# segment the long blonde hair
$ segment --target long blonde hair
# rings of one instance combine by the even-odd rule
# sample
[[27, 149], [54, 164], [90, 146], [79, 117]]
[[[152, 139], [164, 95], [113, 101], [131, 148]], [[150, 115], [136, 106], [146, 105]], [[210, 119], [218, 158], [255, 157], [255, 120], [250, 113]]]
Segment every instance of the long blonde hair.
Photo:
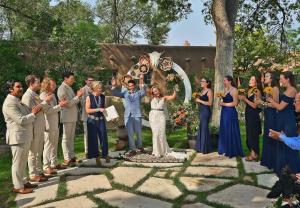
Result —
[[161, 90], [157, 85], [153, 85], [151, 88], [151, 96], [154, 97], [153, 90], [154, 89], [156, 88], [159, 92], [160, 93], [160, 97], [163, 97], [163, 95]]
[[45, 77], [42, 82], [41, 85], [41, 90], [39, 91], [44, 92], [50, 92], [50, 81], [54, 81], [54, 79], [47, 77]]

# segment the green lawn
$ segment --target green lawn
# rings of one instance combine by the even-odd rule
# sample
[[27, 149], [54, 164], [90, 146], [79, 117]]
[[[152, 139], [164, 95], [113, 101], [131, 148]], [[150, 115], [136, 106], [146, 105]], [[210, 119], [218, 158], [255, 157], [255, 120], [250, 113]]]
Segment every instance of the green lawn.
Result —
[[[7, 207], [11, 207], [15, 206], [14, 200], [15, 196], [11, 191], [13, 187], [11, 180], [11, 157], [10, 153], [0, 156], [0, 208], [2, 204]], [[167, 134], [169, 135], [167, 136], [170, 147], [179, 148], [188, 148], [188, 143], [186, 133], [186, 128], [183, 128], [175, 130], [175, 131]], [[83, 134], [76, 136], [75, 143], [75, 151], [78, 157], [84, 157], [84, 151]], [[143, 128], [143, 147], [152, 146], [152, 136], [150, 128]], [[114, 146], [116, 138], [116, 132], [112, 130], [108, 130], [108, 135], [109, 145], [110, 151], [114, 150]], [[245, 140], [245, 126], [241, 124], [241, 131], [242, 141], [244, 152], [247, 155], [249, 152], [246, 145]], [[61, 145], [58, 152], [58, 157], [60, 162], [64, 161], [63, 160]], [[260, 139], [260, 146], [262, 146], [262, 139]]]

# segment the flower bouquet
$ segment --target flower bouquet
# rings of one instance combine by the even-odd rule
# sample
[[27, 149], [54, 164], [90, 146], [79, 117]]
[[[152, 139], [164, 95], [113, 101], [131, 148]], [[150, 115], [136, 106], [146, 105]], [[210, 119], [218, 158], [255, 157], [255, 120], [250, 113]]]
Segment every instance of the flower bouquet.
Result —
[[239, 88], [238, 90], [238, 94], [241, 95], [245, 95], [246, 91], [244, 88]]
[[196, 92], [192, 93], [192, 97], [195, 98], [193, 99], [200, 98], [200, 93], [199, 92]]
[[266, 97], [272, 97], [273, 92], [273, 88], [271, 87], [267, 87], [265, 88], [264, 88], [263, 92], [265, 93]]
[[225, 96], [224, 92], [217, 92], [216, 94], [216, 98], [217, 96], [220, 100], [224, 98]]
[[258, 92], [258, 91], [257, 87], [253, 87], [248, 90], [248, 95], [252, 95], [252, 94], [256, 95]]

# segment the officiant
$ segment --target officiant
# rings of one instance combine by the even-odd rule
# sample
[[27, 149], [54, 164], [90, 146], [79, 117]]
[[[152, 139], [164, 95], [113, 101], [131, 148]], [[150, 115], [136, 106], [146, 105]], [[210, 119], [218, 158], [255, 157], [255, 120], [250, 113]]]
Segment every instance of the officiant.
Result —
[[99, 152], [99, 145], [101, 146], [102, 154], [102, 158], [105, 158], [107, 164], [111, 161], [108, 155], [108, 139], [107, 135], [106, 124], [103, 112], [105, 111], [105, 96], [103, 93], [103, 84], [99, 81], [92, 81], [91, 87], [92, 93], [87, 96], [86, 101], [85, 108], [88, 115], [87, 121], [88, 139], [88, 151], [87, 155], [89, 159], [94, 158], [96, 159], [96, 164], [100, 167], [101, 163]]

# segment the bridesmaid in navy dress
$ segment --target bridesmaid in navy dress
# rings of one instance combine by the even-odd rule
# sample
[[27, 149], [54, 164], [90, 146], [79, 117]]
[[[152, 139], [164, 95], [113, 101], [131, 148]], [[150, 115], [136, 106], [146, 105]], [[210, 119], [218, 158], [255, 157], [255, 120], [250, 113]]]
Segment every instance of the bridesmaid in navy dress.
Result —
[[[277, 145], [280, 142], [269, 137], [269, 129], [271, 129], [276, 130], [277, 112], [277, 110], [273, 107], [269, 106], [269, 107], [265, 106], [264, 111], [264, 124], [263, 145], [262, 152], [261, 165], [268, 167], [270, 169], [274, 169], [276, 166], [276, 158], [279, 153], [277, 151]], [[264, 77], [264, 83], [266, 87], [271, 87], [272, 89], [272, 94], [270, 95], [265, 94], [265, 97], [272, 97], [275, 102], [279, 102], [279, 82], [274, 73], [267, 72]], [[266, 104], [263, 100], [258, 100], [258, 104], [262, 104], [264, 105]]]
[[[276, 103], [271, 97], [267, 99], [271, 106], [275, 107], [278, 111], [277, 118], [277, 129], [279, 132], [282, 131], [289, 137], [296, 137], [297, 135], [296, 119], [293, 105], [297, 91], [296, 90], [294, 82], [294, 77], [291, 71], [281, 72], [280, 78], [280, 82], [286, 89], [284, 93], [280, 95], [279, 99], [280, 103]], [[276, 174], [280, 176], [282, 173], [282, 168], [287, 165], [291, 170], [291, 171], [295, 173], [300, 172], [300, 166], [299, 151], [293, 150], [283, 143], [279, 141], [277, 148], [278, 156], [277, 154], [276, 165], [275, 170]]]
[[242, 95], [239, 96], [239, 99], [245, 102], [246, 106], [245, 111], [246, 136], [246, 142], [247, 146], [250, 151], [250, 154], [244, 159], [247, 161], [258, 161], [259, 157], [259, 136], [262, 132], [261, 127], [260, 115], [258, 114], [262, 111], [258, 107], [255, 101], [257, 98], [260, 99], [261, 95], [259, 88], [257, 79], [255, 76], [251, 76], [249, 83], [249, 89], [246, 96]]
[[240, 128], [239, 129], [238, 115], [235, 107], [238, 103], [238, 92], [233, 80], [233, 76], [225, 76], [224, 81], [225, 91], [225, 95], [222, 102], [219, 102], [219, 105], [222, 106], [220, 122], [219, 138], [218, 153], [220, 154], [224, 154], [229, 157], [244, 156], [241, 143]]
[[211, 109], [210, 107], [212, 106], [213, 94], [211, 89], [211, 81], [208, 80], [204, 78], [201, 81], [201, 85], [202, 91], [200, 97], [195, 99], [196, 102], [200, 104], [199, 107], [199, 121], [200, 119], [198, 135], [197, 136], [195, 150], [202, 153], [207, 153], [211, 152], [211, 140], [208, 126], [211, 115]]

